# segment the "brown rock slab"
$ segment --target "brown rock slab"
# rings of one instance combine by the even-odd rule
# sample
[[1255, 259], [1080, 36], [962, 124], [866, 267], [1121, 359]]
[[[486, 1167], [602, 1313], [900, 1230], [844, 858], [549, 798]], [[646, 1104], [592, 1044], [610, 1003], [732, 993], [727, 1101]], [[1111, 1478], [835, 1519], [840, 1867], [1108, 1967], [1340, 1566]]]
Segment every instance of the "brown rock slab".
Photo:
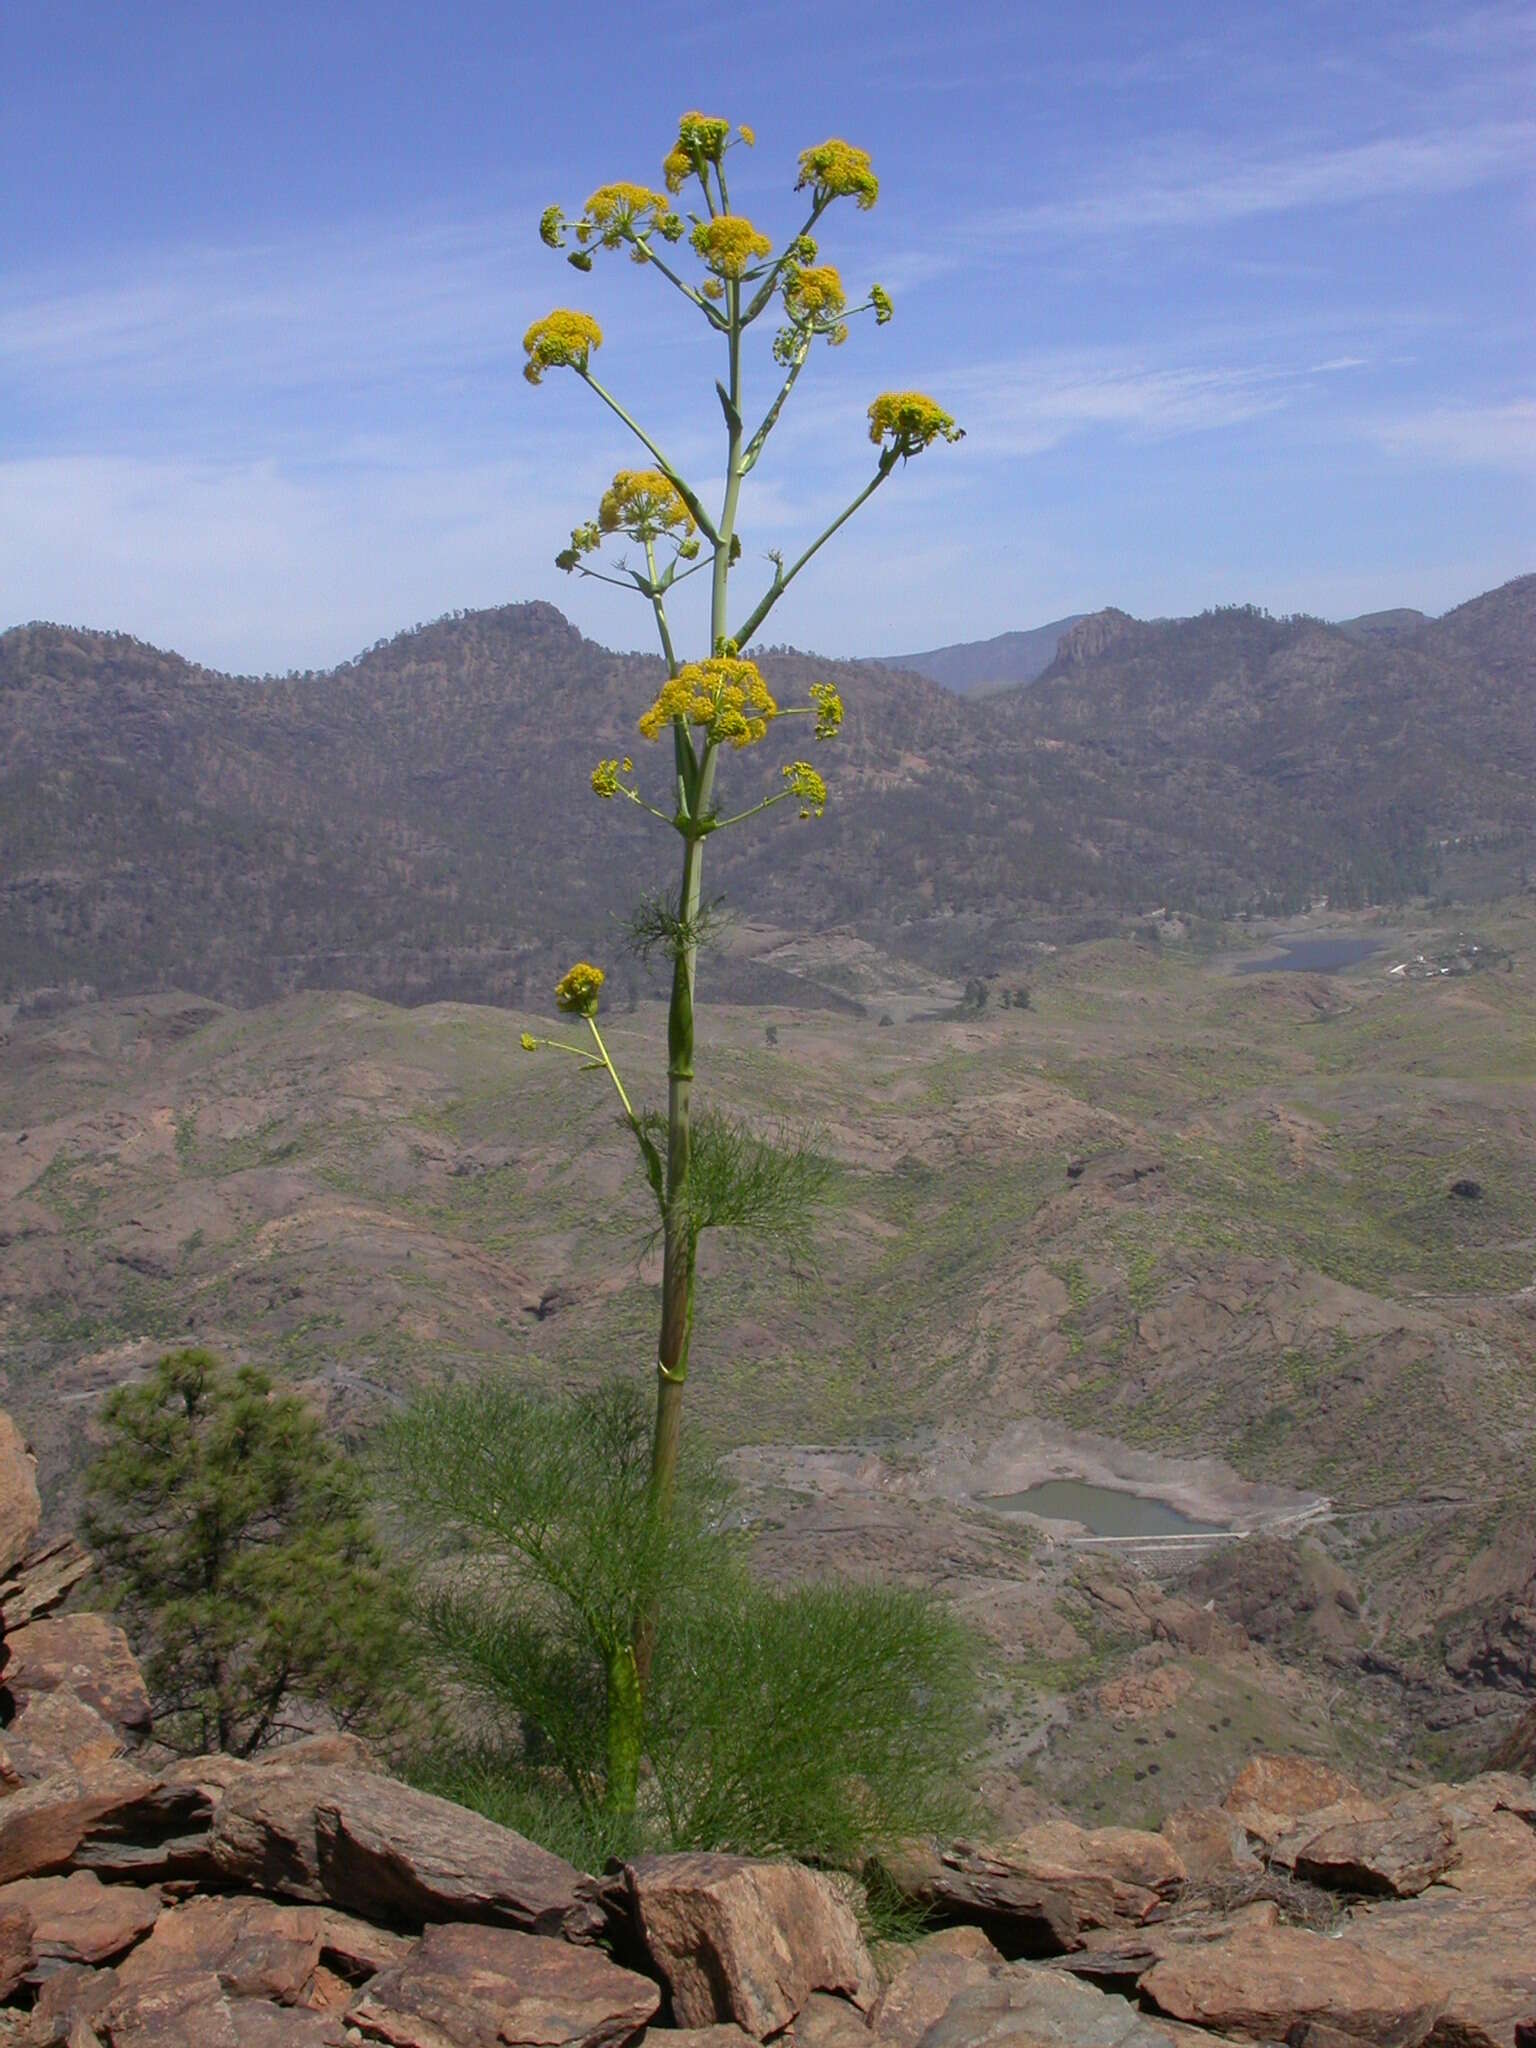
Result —
[[154, 1780], [124, 1761], [111, 1761], [79, 1771], [69, 1766], [0, 1800], [0, 1885], [24, 1877], [54, 1873], [70, 1862], [91, 1826], [105, 1816], [130, 1805], [154, 1789]]
[[653, 2018], [661, 1999], [654, 1982], [613, 1964], [595, 1951], [502, 1928], [479, 1925], [431, 1926], [405, 1958], [373, 1979], [350, 2006], [346, 2020], [365, 2040], [390, 2043], [392, 2048], [615, 2048], [630, 2041]]
[[0, 1410], [0, 1574], [8, 1574], [31, 1548], [41, 1523], [41, 1505], [35, 1481], [35, 1463], [10, 1416]]
[[128, 1733], [148, 1734], [153, 1719], [142, 1674], [121, 1628], [97, 1614], [80, 1614], [39, 1619], [6, 1637], [5, 1685], [19, 1708], [32, 1696], [65, 1688], [116, 1727]]
[[1409, 1901], [1384, 1901], [1355, 1911], [1349, 1933], [1387, 1966], [1417, 1967], [1443, 1976], [1450, 1990], [1434, 2038], [1456, 2048], [1512, 2048], [1520, 2024], [1536, 2016], [1536, 1840], [1527, 1824], [1502, 1811], [1460, 1838], [1464, 1857], [1443, 1880]]
[[1252, 1759], [1237, 1776], [1222, 1805], [1259, 1843], [1272, 1844], [1294, 1829], [1302, 1819], [1325, 1808], [1341, 1808], [1335, 1817], [1343, 1819], [1350, 1808], [1364, 1816], [1378, 1810], [1353, 1783], [1331, 1767], [1312, 1759], [1295, 1756], [1262, 1755]]
[[81, 1770], [122, 1755], [125, 1745], [121, 1732], [66, 1687], [56, 1691], [27, 1697], [6, 1732], [6, 1749], [24, 1782], [36, 1782], [65, 1763]]
[[100, 1965], [122, 1955], [152, 1929], [162, 1909], [159, 1891], [128, 1885], [104, 1886], [93, 1873], [81, 1871], [62, 1876], [24, 1879], [0, 1888], [0, 1912], [13, 1903], [28, 1910], [34, 1922], [33, 1942], [37, 1966]]
[[218, 1756], [183, 1760], [145, 1784], [139, 1793], [95, 1817], [85, 1829], [73, 1859], [77, 1866], [96, 1870], [103, 1877], [149, 1882], [171, 1881], [216, 1882], [218, 1877], [211, 1846], [212, 1817], [225, 1792], [251, 1767], [231, 1757]]
[[473, 1921], [556, 1935], [578, 1905], [578, 1874], [572, 1866], [513, 1832], [460, 1807], [367, 1770], [313, 1765], [284, 1769], [275, 1765], [252, 1771], [230, 1788], [218, 1810], [212, 1834], [213, 1856], [223, 1879], [302, 1899], [324, 1901], [384, 1922], [416, 1926], [439, 1921]]
[[93, 2023], [97, 2037], [113, 2048], [349, 2048], [349, 2038], [338, 2015], [289, 2009], [258, 1998], [230, 1997], [211, 1972], [185, 1971], [140, 1984], [121, 1986]]
[[92, 1557], [71, 1537], [61, 1538], [31, 1551], [0, 1576], [0, 1636], [11, 1633], [56, 1608], [91, 1571]]
[[8, 1998], [31, 1968], [33, 1960], [33, 1920], [31, 1912], [23, 1902], [6, 1899], [4, 1893], [0, 1891], [0, 1999]]
[[682, 2025], [696, 2027], [733, 2020], [759, 2039], [784, 2029], [815, 1991], [835, 1992], [866, 2009], [878, 1994], [875, 1972], [850, 1906], [828, 1879], [797, 1864], [755, 1862], [729, 1855], [689, 1854], [642, 1858], [626, 1867], [635, 1922], [655, 1965], [667, 1982], [675, 2016]]
[[1383, 2048], [1416, 2048], [1428, 2038], [1447, 2002], [1447, 1980], [1407, 1960], [1389, 1960], [1355, 1935], [1333, 1938], [1292, 1927], [1243, 1928], [1224, 1940], [1186, 1946], [1156, 1963], [1141, 1980], [1142, 1996], [1171, 2017], [1222, 2032], [1234, 2032], [1265, 2041], [1285, 2039], [1292, 2030], [1314, 2023]]
[[1018, 1964], [1003, 1968], [985, 1982], [963, 1988], [922, 2036], [923, 2048], [1172, 2048], [1173, 2035], [1121, 1996], [1105, 1993], [1047, 1967]]
[[985, 1985], [1005, 1963], [989, 1942], [978, 1954], [959, 1953], [948, 1939], [954, 1933], [976, 1935], [980, 1931], [968, 1928], [942, 1931], [915, 1944], [903, 1955], [870, 2014], [870, 2028], [882, 2048], [915, 2048], [929, 2026], [942, 2017], [960, 1992]]
[[33, 2027], [42, 2040], [74, 2043], [77, 2032], [83, 2037], [88, 2027], [90, 2041], [98, 2040], [92, 2022], [103, 2013], [118, 1989], [114, 1970], [64, 1964], [41, 1983], [33, 2010]]
[[1404, 1898], [1417, 1895], [1450, 1868], [1458, 1857], [1452, 1827], [1426, 1799], [1399, 1800], [1376, 1818], [1332, 1820], [1317, 1828], [1309, 1822], [1274, 1846], [1270, 1863], [1292, 1870], [1299, 1879], [1330, 1888]]
[[827, 1993], [813, 1991], [790, 2027], [778, 2039], [788, 2048], [871, 2048], [870, 2026], [863, 2014], [846, 2000]]
[[[935, 1924], [962, 1923], [980, 1927], [1006, 1957], [1057, 1955], [1080, 1945], [1082, 1927], [1074, 1904], [1063, 1892], [1019, 1868], [1008, 1859], [964, 1843], [940, 1849], [932, 1844], [914, 1843], [882, 1854], [865, 1872], [869, 1883], [885, 1886]], [[1104, 1881], [1098, 1895], [1106, 1912], [1110, 1910], [1111, 1889]]]
[[1206, 1884], [1240, 1875], [1256, 1875], [1261, 1867], [1240, 1821], [1222, 1807], [1179, 1807], [1163, 1819], [1160, 1832], [1182, 1862], [1193, 1884]]
[[142, 1986], [160, 1978], [213, 1973], [226, 1995], [292, 2005], [307, 2004], [323, 1950], [322, 1916], [318, 1910], [284, 1906], [262, 1898], [195, 1897], [161, 1915], [151, 1935], [118, 1967], [119, 1982], [126, 1987]]

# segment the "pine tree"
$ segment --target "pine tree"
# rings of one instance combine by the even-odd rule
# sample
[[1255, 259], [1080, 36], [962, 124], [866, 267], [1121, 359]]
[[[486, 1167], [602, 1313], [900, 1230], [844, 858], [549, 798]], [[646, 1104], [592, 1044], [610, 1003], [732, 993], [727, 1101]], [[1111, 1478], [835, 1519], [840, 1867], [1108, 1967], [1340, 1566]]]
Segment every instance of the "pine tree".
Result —
[[146, 1381], [116, 1390], [103, 1409], [108, 1441], [88, 1470], [85, 1527], [102, 1579], [141, 1655], [161, 1740], [188, 1753], [216, 1750], [248, 1756], [288, 1734], [386, 1722], [403, 1666], [399, 1602], [371, 1534], [362, 1484], [348, 1460], [329, 1443], [306, 1405], [251, 1367], [231, 1373], [208, 1351], [191, 1349], [162, 1357]]

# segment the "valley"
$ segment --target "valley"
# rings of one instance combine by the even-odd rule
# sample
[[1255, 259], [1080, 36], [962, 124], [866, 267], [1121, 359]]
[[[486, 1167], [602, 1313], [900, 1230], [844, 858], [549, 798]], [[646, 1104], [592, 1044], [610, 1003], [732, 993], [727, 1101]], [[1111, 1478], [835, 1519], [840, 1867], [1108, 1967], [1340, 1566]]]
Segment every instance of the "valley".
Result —
[[[688, 1414], [696, 1446], [727, 1457], [760, 1569], [771, 1576], [890, 1575], [944, 1588], [984, 1635], [990, 1679], [986, 1795], [1001, 1814], [1044, 1793], [1090, 1815], [1147, 1819], [1222, 1782], [1255, 1746], [1308, 1750], [1376, 1778], [1484, 1762], [1536, 1684], [1536, 1551], [1529, 1478], [1536, 1400], [1536, 897], [1480, 905], [1471, 972], [1467, 913], [1408, 907], [1165, 938], [1141, 922], [1082, 945], [1034, 944], [972, 990], [843, 927], [804, 936], [755, 917], [726, 932], [702, 979], [754, 962], [800, 1001], [703, 1007], [700, 1094], [767, 1131], [809, 1128], [834, 1174], [806, 1245], [787, 1259], [724, 1235], [708, 1240]], [[354, 1442], [412, 1385], [505, 1371], [546, 1386], [647, 1369], [659, 1271], [628, 1146], [597, 1080], [518, 1042], [550, 1013], [310, 990], [251, 1010], [172, 991], [6, 1014], [0, 1072], [0, 1399], [33, 1437], [54, 1519], [66, 1521], [101, 1397], [173, 1343], [203, 1343], [300, 1385]], [[1056, 1520], [997, 1510], [996, 1500], [1056, 1480], [1157, 1500], [1193, 1521], [1257, 1532], [1230, 1544], [1121, 1553]], [[655, 1100], [662, 1008], [639, 991], [604, 1015], [609, 1046], [639, 1101]], [[1378, 949], [1334, 973], [1234, 969], [1339, 937]]]

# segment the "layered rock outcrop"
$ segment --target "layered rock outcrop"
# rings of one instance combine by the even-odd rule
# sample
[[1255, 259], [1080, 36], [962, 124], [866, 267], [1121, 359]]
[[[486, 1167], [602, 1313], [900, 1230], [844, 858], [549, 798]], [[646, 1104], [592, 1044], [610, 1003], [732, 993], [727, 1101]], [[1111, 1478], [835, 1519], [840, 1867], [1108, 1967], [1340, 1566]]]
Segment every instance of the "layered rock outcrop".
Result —
[[938, 1931], [872, 1955], [861, 1933], [853, 1878], [728, 1855], [648, 1856], [592, 1878], [509, 1830], [387, 1777], [353, 1737], [321, 1735], [247, 1762], [220, 1755], [168, 1763], [148, 1740], [148, 1697], [122, 1632], [99, 1617], [56, 1613], [80, 1573], [79, 1553], [37, 1544], [36, 1498], [23, 1446], [0, 1434], [0, 1921], [0, 2048], [631, 2048], [739, 2048], [769, 2040], [798, 2048], [1178, 2048], [1204, 2040], [1284, 2042], [1291, 2048], [1524, 2048], [1536, 2035], [1536, 1787], [1510, 1771], [1375, 1799], [1328, 1767], [1300, 1758], [1255, 1757], [1220, 1806], [1174, 1813], [1160, 1831], [1083, 1827], [1050, 1813], [1001, 1842], [913, 1845], [870, 1866], [863, 1879], [907, 1900]]

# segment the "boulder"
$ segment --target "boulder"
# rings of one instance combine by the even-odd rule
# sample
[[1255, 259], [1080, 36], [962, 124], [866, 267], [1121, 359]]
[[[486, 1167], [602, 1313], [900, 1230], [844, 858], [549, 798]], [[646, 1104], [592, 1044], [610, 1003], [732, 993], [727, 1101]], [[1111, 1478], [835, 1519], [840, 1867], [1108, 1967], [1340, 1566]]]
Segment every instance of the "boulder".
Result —
[[[977, 1928], [945, 1929], [910, 1946], [901, 1956], [870, 2014], [870, 2028], [882, 2048], [914, 2048], [931, 2024], [942, 2017], [959, 1993], [985, 1984], [1005, 1965], [1002, 1956]], [[956, 1943], [954, 1936], [972, 1937], [971, 1943]]]
[[846, 2000], [829, 1993], [812, 1992], [790, 2027], [776, 2039], [775, 2048], [782, 2042], [784, 2048], [871, 2048], [869, 2024], [859, 2010]]
[[228, 1995], [212, 1972], [190, 1970], [119, 1988], [104, 2009], [89, 2022], [108, 2048], [348, 2048], [356, 2039], [347, 2035], [339, 2016], [284, 2008], [265, 2000]]
[[151, 1935], [118, 1969], [119, 1983], [130, 1988], [162, 1978], [212, 1972], [226, 1994], [236, 1997], [257, 1997], [288, 2005], [308, 2005], [321, 1960], [322, 1932], [318, 1910], [282, 1906], [264, 1899], [201, 1896], [163, 1912]]
[[1291, 1870], [1298, 1879], [1322, 1886], [1359, 1893], [1415, 1897], [1450, 1868], [1458, 1856], [1451, 1824], [1424, 1798], [1411, 1798], [1395, 1802], [1376, 1817], [1333, 1819], [1321, 1814], [1283, 1839], [1270, 1852], [1271, 1865]]
[[65, 1964], [41, 1981], [33, 2009], [33, 2026], [38, 2039], [48, 2043], [65, 2042], [73, 2048], [77, 2039], [88, 2044], [98, 2041], [94, 2023], [117, 1992], [117, 1978], [113, 1969]]
[[1235, 1816], [1223, 1808], [1190, 1806], [1177, 1809], [1165, 1817], [1159, 1831], [1182, 1863], [1191, 1883], [1202, 1885], [1224, 1882], [1240, 1876], [1256, 1876], [1262, 1867], [1249, 1842], [1247, 1832]]
[[128, 1885], [104, 1886], [94, 1874], [82, 1871], [60, 1876], [21, 1880], [0, 1888], [0, 1914], [13, 1903], [29, 1911], [34, 1924], [33, 1943], [36, 1973], [47, 1976], [62, 1965], [101, 1965], [127, 1952], [153, 1928], [162, 1908], [159, 1891]]
[[[870, 1863], [865, 1877], [873, 1886], [886, 1888], [934, 1924], [969, 1924], [982, 1928], [1006, 1958], [1054, 1956], [1080, 1945], [1081, 1927], [1075, 1907], [1062, 1891], [1022, 1871], [1005, 1857], [963, 1843], [940, 1849], [931, 1844], [913, 1842]], [[1098, 1893], [1107, 1911], [1111, 1894], [1107, 1882]]]
[[223, 1880], [303, 1900], [325, 1901], [386, 1923], [414, 1926], [441, 1921], [473, 1921], [556, 1935], [578, 1907], [579, 1874], [569, 1864], [513, 1832], [465, 1809], [377, 1774], [345, 1766], [274, 1764], [252, 1770], [230, 1788], [219, 1807], [212, 1831], [212, 1855]]
[[10, 1416], [0, 1410], [0, 1575], [8, 1575], [31, 1548], [41, 1522], [41, 1505], [35, 1478], [35, 1463]]
[[1183, 1946], [1156, 1963], [1141, 1980], [1141, 1996], [1169, 2016], [1220, 2032], [1234, 2032], [1262, 2041], [1279, 2041], [1311, 2023], [1357, 2040], [1383, 2044], [1383, 2048], [1418, 2048], [1429, 2036], [1445, 2006], [1449, 1987], [1443, 1976], [1426, 1971], [1407, 1959], [1389, 1962], [1353, 1934], [1335, 1938], [1292, 1927], [1243, 1927], [1223, 1940]]
[[661, 2001], [656, 1984], [590, 1950], [500, 1927], [461, 1924], [430, 1927], [402, 1960], [377, 1975], [350, 2005], [346, 2020], [364, 2040], [388, 2042], [392, 2048], [557, 2048], [614, 2048], [630, 2041], [653, 2018]]
[[1389, 1966], [1415, 1966], [1444, 1977], [1450, 1989], [1435, 2037], [1459, 2048], [1512, 2048], [1521, 2024], [1536, 2014], [1536, 1836], [1526, 1821], [1500, 1806], [1498, 1782], [1478, 1779], [1465, 1787], [1435, 1788], [1429, 1795], [1447, 1811], [1464, 1817], [1457, 1827], [1459, 1859], [1440, 1881], [1412, 1900], [1381, 1900], [1355, 1910], [1349, 1934]]
[[6, 1637], [3, 1682], [20, 1710], [29, 1698], [65, 1688], [119, 1730], [145, 1736], [152, 1724], [149, 1699], [142, 1674], [122, 1629], [98, 1614], [78, 1614], [36, 1620]]
[[28, 1697], [6, 1732], [6, 1751], [19, 1782], [34, 1783], [66, 1764], [81, 1770], [121, 1755], [126, 1747], [121, 1732], [67, 1688]]
[[154, 1790], [155, 1780], [124, 1761], [113, 1760], [79, 1770], [67, 1765], [41, 1781], [30, 1784], [0, 1800], [0, 1884], [60, 1870], [73, 1859], [89, 1829], [105, 1816], [130, 1805]]
[[1242, 1825], [1250, 1837], [1267, 1847], [1294, 1830], [1302, 1819], [1325, 1808], [1340, 1809], [1334, 1817], [1344, 1819], [1350, 1811], [1364, 1817], [1379, 1811], [1355, 1785], [1330, 1766], [1305, 1757], [1263, 1755], [1253, 1758], [1238, 1775], [1223, 1802], [1224, 1808]]
[[716, 2021], [734, 2021], [760, 2040], [785, 2028], [815, 1991], [836, 1992], [867, 2009], [878, 1993], [874, 1970], [850, 1906], [827, 1878], [793, 1863], [763, 1863], [724, 1854], [686, 1854], [644, 1857], [626, 1867], [634, 1926], [670, 1991], [674, 2016], [682, 2026], [701, 2027]]
[[1173, 2048], [1173, 2035], [1122, 1997], [1103, 1992], [1052, 1969], [1027, 1963], [998, 1969], [987, 1981], [962, 1988], [922, 2037], [923, 2048]]
[[7, 1899], [4, 1892], [0, 1890], [0, 1999], [9, 1998], [33, 1965], [33, 1917], [23, 1901]]
[[73, 1858], [78, 1867], [94, 1869], [105, 1878], [129, 1879], [141, 1882], [173, 1881], [206, 1884], [219, 1881], [211, 1841], [213, 1815], [228, 1789], [252, 1768], [234, 1757], [214, 1756], [181, 1760], [147, 1783], [138, 1794], [97, 1815], [86, 1828]]

